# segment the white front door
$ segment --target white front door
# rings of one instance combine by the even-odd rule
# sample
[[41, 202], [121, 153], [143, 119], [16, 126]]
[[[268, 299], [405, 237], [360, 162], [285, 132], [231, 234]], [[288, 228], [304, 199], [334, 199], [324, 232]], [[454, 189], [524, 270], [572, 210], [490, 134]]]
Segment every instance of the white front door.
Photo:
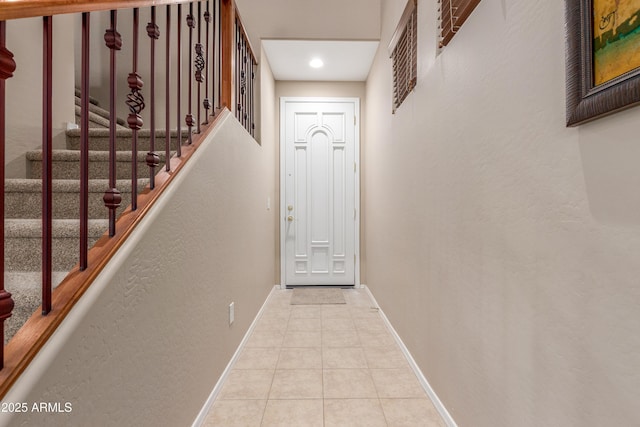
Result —
[[305, 285], [356, 285], [358, 204], [357, 200], [359, 196], [357, 170], [359, 100], [350, 98], [327, 99], [321, 98], [281, 98], [281, 198], [282, 280], [286, 286]]

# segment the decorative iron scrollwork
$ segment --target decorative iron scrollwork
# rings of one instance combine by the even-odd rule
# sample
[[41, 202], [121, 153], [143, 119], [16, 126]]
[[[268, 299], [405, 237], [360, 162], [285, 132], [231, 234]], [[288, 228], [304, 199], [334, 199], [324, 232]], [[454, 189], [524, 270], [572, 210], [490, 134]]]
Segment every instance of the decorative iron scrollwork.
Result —
[[146, 163], [150, 168], [154, 168], [158, 166], [160, 162], [159, 156], [157, 153], [153, 152], [148, 152], [146, 156]]
[[116, 30], [111, 28], [106, 30], [104, 37], [105, 43], [108, 48], [114, 50], [121, 50], [122, 46], [122, 38], [120, 34]]
[[159, 39], [160, 35], [159, 26], [152, 22], [149, 22], [146, 27], [147, 33], [150, 38], [155, 40]]
[[203, 52], [203, 47], [201, 43], [196, 43], [195, 48], [196, 55], [195, 62], [195, 78], [197, 82], [202, 83], [204, 80], [203, 74], [202, 72], [205, 67], [205, 61], [203, 56], [204, 50]]
[[14, 56], [9, 50], [4, 47], [0, 47], [0, 79], [5, 80], [12, 77], [14, 72], [16, 68], [16, 64], [13, 58]]
[[115, 188], [109, 188], [105, 193], [103, 197], [104, 204], [108, 209], [112, 209], [114, 210], [120, 206], [122, 199], [120, 191]]
[[142, 129], [143, 121], [140, 115], [141, 111], [145, 108], [144, 98], [141, 92], [143, 86], [143, 82], [140, 75], [134, 72], [129, 74], [128, 79], [129, 88], [132, 90], [127, 96], [126, 105], [129, 107], [130, 113], [127, 120], [129, 127], [133, 130], [137, 130]]

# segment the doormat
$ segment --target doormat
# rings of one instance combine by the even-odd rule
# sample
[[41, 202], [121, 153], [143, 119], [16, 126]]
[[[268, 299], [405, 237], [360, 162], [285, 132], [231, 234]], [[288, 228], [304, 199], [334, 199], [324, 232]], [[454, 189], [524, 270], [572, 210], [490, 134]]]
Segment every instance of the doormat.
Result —
[[323, 288], [319, 289], [313, 288], [295, 288], [292, 295], [290, 305], [308, 305], [331, 304], [344, 304], [346, 303], [341, 289], [337, 288]]

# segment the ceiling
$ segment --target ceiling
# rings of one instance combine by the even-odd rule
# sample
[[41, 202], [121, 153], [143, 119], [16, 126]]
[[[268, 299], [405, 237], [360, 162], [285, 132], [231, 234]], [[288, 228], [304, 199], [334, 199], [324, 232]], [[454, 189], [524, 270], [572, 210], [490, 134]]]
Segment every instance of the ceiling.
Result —
[[[297, 40], [263, 39], [262, 44], [272, 70], [275, 80], [316, 81], [366, 81], [370, 69], [379, 43], [378, 41], [348, 41], [326, 40]], [[309, 64], [311, 59], [320, 58], [324, 64], [321, 68], [312, 68]]]

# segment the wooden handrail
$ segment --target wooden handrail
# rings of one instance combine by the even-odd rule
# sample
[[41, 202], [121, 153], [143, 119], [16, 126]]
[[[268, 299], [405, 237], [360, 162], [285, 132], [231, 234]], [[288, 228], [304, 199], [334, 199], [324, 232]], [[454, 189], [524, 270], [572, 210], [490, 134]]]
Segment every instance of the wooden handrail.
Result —
[[46, 16], [75, 13], [100, 11], [122, 9], [127, 9], [183, 3], [187, 3], [191, 0], [83, 0], [0, 0], [0, 21], [13, 19]]

